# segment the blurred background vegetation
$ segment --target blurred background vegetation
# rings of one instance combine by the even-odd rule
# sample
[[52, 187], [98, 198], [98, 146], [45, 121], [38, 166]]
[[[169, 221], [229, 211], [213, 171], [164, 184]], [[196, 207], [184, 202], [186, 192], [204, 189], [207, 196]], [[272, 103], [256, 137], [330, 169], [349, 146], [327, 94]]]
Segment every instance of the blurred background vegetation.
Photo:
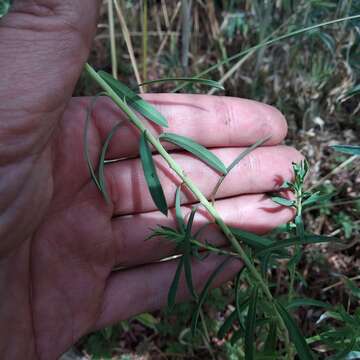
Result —
[[[289, 134], [286, 143], [296, 147], [305, 155], [312, 167], [307, 186], [333, 195], [329, 201], [308, 210], [305, 216], [307, 228], [316, 233], [338, 236], [342, 241], [341, 247], [329, 245], [308, 245], [299, 268], [300, 284], [297, 290], [302, 296], [325, 301], [334, 305], [343, 305], [350, 313], [359, 312], [360, 224], [360, 158], [337, 153], [328, 146], [338, 144], [360, 144], [360, 20], [348, 22], [316, 30], [278, 43], [231, 62], [226, 60], [232, 55], [273, 37], [325, 21], [360, 13], [360, 0], [231, 0], [116, 0], [109, 18], [107, 0], [103, 4], [100, 21], [90, 60], [94, 67], [112, 72], [115, 68], [120, 80], [134, 86], [139, 81], [196, 74], [221, 61], [226, 62], [207, 76], [224, 84], [225, 92], [217, 91], [217, 95], [236, 96], [257, 100], [276, 106], [285, 114], [289, 124]], [[237, 359], [242, 358], [242, 344], [218, 339], [216, 333], [226, 317], [234, 308], [231, 304], [232, 283], [213, 291], [204, 308], [209, 332], [209, 340], [201, 337], [191, 341], [188, 328], [193, 304], [180, 304], [170, 315], [166, 310], [142, 315], [88, 336], [79, 342], [76, 349], [85, 359]], [[316, 321], [321, 316], [321, 310], [301, 308], [297, 313], [300, 326], [307, 337], [317, 334]], [[277, 269], [272, 276], [278, 292], [285, 293], [289, 275], [285, 270]], [[76, 95], [95, 95], [96, 88], [84, 74], [77, 85]], [[150, 86], [146, 91], [163, 92], [173, 90], [172, 84]], [[8, 1], [0, 1], [0, 15], [7, 11]], [[203, 92], [203, 88], [192, 85], [186, 91]], [[111, 56], [111, 39], [116, 46], [116, 58]], [[322, 358], [326, 358], [325, 348], [315, 348]], [[114, 21], [114, 34], [110, 31]]]

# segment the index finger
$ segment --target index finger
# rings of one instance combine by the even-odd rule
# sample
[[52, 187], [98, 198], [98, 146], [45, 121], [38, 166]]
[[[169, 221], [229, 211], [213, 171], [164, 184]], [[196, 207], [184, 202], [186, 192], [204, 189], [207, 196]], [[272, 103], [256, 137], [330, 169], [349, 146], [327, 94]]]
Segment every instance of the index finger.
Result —
[[[248, 146], [263, 138], [271, 137], [266, 145], [277, 145], [285, 138], [287, 131], [287, 124], [283, 115], [274, 107], [251, 100], [221, 96], [178, 94], [145, 94], [144, 98], [151, 103], [165, 116], [169, 124], [169, 128], [152, 127], [155, 132], [159, 133], [163, 131], [175, 133], [190, 138], [208, 148]], [[138, 155], [139, 132], [131, 124], [121, 127], [112, 140], [109, 150], [109, 158]], [[105, 139], [107, 135], [118, 121], [124, 119], [124, 115], [109, 99], [100, 98], [93, 111], [93, 117], [101, 139]], [[172, 145], [166, 147], [171, 150]]]

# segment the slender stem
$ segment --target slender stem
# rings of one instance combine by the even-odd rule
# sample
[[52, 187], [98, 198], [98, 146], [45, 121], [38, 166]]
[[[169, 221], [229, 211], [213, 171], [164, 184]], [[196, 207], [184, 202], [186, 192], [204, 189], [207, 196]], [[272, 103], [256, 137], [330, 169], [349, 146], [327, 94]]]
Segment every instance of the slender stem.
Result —
[[239, 258], [240, 256], [240, 255], [234, 252], [227, 251], [225, 250], [219, 249], [210, 245], [208, 245], [201, 243], [201, 242], [194, 239], [191, 239], [191, 243], [205, 250], [215, 253], [219, 255], [223, 255], [235, 257]]
[[147, 81], [147, 64], [148, 44], [148, 7], [147, 0], [143, 0], [142, 15], [142, 28], [143, 34], [142, 41], [143, 41], [142, 45], [143, 67], [142, 71], [143, 69], [142, 75], [143, 81]]
[[118, 66], [117, 61], [117, 53], [116, 49], [115, 30], [114, 19], [113, 4], [113, 0], [108, 0], [108, 13], [109, 31], [110, 39], [111, 55], [112, 71], [113, 77], [117, 79], [117, 70]]
[[287, 329], [280, 315], [276, 309], [271, 292], [262, 278], [262, 277], [238, 241], [229, 228], [224, 222], [217, 211], [182, 169], [173, 159], [165, 149], [157, 138], [146, 128], [142, 122], [132, 110], [98, 74], [89, 64], [85, 64], [85, 69], [94, 80], [107, 92], [109, 97], [115, 102], [128, 117], [132, 124], [138, 128], [142, 132], [146, 131], [146, 135], [148, 140], [168, 164], [173, 171], [181, 178], [183, 182], [199, 201], [213, 217], [215, 221], [228, 239], [235, 250], [239, 255], [251, 274], [259, 285], [263, 292], [270, 302], [274, 307], [279, 323], [285, 332], [287, 348], [288, 347], [289, 341]]

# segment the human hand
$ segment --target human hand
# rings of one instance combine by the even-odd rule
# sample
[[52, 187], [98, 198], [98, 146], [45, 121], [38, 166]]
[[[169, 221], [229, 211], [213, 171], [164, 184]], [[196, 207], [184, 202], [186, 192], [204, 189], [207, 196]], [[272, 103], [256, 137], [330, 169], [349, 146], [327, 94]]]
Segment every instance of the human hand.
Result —
[[[144, 241], [156, 224], [174, 225], [173, 210], [167, 219], [156, 210], [146, 187], [137, 153], [138, 132], [129, 125], [120, 128], [110, 146], [108, 158], [134, 157], [106, 166], [106, 180], [112, 202], [108, 206], [90, 179], [83, 153], [83, 135], [86, 112], [89, 106], [89, 98], [70, 98], [88, 54], [95, 27], [100, 1], [19, 0], [14, 2], [12, 13], [0, 21], [0, 96], [2, 100], [0, 107], [0, 240], [0, 357], [4, 359], [55, 359], [84, 334], [141, 312], [161, 308], [166, 302], [167, 292], [176, 268], [176, 260], [159, 263], [155, 262], [174, 253], [174, 245], [159, 239]], [[291, 163], [301, 158], [294, 149], [278, 145], [286, 134], [286, 123], [281, 114], [269, 106], [245, 100], [209, 96], [152, 94], [145, 98], [154, 103], [170, 122], [169, 131], [188, 136], [210, 148], [228, 165], [245, 147], [266, 136], [271, 135], [266, 147], [259, 148], [241, 162], [225, 180], [218, 193], [216, 206], [226, 223], [261, 233], [289, 220], [292, 216], [291, 210], [280, 208], [264, 197], [264, 193], [279, 188], [279, 179], [288, 180], [292, 177]], [[123, 117], [108, 99], [99, 99], [89, 131], [89, 147], [92, 160], [96, 162], [102, 143], [111, 129]], [[188, 154], [179, 151], [173, 156], [205, 194], [209, 196], [217, 181], [217, 173]], [[193, 261], [194, 282], [198, 290], [222, 258], [210, 256], [201, 262]], [[159, 157], [155, 158], [160, 167], [159, 173], [169, 204], [173, 206], [174, 192], [178, 182]], [[232, 278], [242, 265], [234, 260], [217, 278], [215, 285]], [[220, 246], [226, 244], [224, 237], [213, 229], [203, 236]], [[185, 299], [188, 295], [184, 281], [180, 285], [178, 300]], [[205, 213], [196, 216], [194, 230], [207, 220]], [[183, 203], [189, 205], [196, 200], [185, 191]], [[111, 270], [119, 265], [127, 269], [117, 272]]]

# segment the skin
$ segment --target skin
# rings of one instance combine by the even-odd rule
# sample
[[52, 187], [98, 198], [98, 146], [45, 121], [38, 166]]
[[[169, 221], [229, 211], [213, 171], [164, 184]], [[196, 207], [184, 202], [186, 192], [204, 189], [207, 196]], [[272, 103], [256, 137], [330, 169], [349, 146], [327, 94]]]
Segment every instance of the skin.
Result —
[[[163, 239], [144, 240], [158, 223], [174, 227], [174, 210], [166, 218], [156, 210], [147, 189], [138, 157], [138, 132], [126, 123], [115, 135], [109, 150], [108, 158], [132, 157], [106, 166], [105, 174], [112, 204], [107, 205], [90, 179], [83, 155], [83, 136], [85, 116], [89, 103], [88, 98], [72, 98], [72, 93], [87, 58], [96, 27], [100, 0], [19, 0], [14, 2], [12, 12], [0, 21], [0, 180], [0, 359], [55, 359], [83, 335], [138, 313], [161, 308], [166, 304], [167, 292], [176, 269], [177, 261], [155, 262], [174, 253], [174, 246]], [[286, 135], [286, 120], [277, 110], [269, 106], [246, 100], [210, 96], [150, 94], [145, 98], [154, 103], [170, 122], [169, 131], [188, 136], [211, 149], [228, 165], [243, 148], [268, 135], [272, 139], [245, 159], [226, 179], [218, 193], [216, 206], [226, 223], [259, 233], [263, 233], [280, 224], [289, 221], [293, 215], [291, 211], [273, 204], [263, 193], [277, 189], [283, 181], [292, 179], [291, 163], [302, 158], [296, 150], [279, 144]], [[100, 99], [96, 106], [89, 133], [90, 154], [95, 164], [106, 135], [123, 116], [107, 99]], [[217, 180], [217, 174], [195, 158], [182, 152], [176, 152], [173, 156], [208, 197]], [[205, 261], [193, 261], [194, 283], [199, 291], [213, 269], [223, 260], [219, 256], [209, 256]], [[154, 156], [169, 205], [173, 206], [175, 189], [179, 182], [159, 157]], [[234, 259], [216, 279], [215, 286], [232, 278], [243, 265]], [[219, 246], [227, 245], [224, 237], [215, 229], [209, 229], [203, 237]], [[195, 200], [185, 189], [182, 200], [184, 214]], [[195, 220], [195, 230], [210, 218], [201, 210]], [[177, 301], [189, 296], [182, 278]], [[126, 270], [113, 272], [113, 268], [120, 265]]]

